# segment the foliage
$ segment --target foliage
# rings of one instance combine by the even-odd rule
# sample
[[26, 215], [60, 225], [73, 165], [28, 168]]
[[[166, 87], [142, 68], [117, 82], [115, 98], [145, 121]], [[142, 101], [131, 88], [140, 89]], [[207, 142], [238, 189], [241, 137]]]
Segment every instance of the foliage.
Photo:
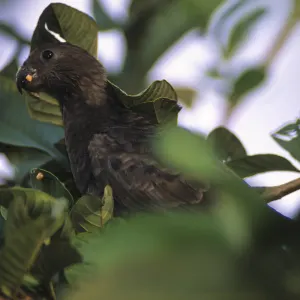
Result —
[[[13, 59], [0, 73], [0, 100], [2, 109], [0, 113], [0, 149], [17, 169], [13, 187], [0, 187], [0, 291], [7, 297], [16, 296], [19, 292], [39, 294], [49, 299], [99, 299], [99, 295], [106, 299], [177, 299], [209, 297], [213, 299], [266, 299], [299, 297], [299, 220], [287, 220], [266, 206], [261, 196], [242, 179], [261, 173], [276, 171], [300, 172], [287, 158], [272, 154], [249, 155], [239, 138], [225, 127], [215, 128], [207, 137], [170, 125], [169, 121], [176, 121], [179, 110], [176, 105], [179, 100], [188, 107], [193, 105], [195, 93], [190, 87], [174, 87], [164, 79], [148, 85], [146, 79], [149, 71], [163, 54], [186, 33], [194, 29], [213, 38], [220, 54], [220, 61], [229, 61], [247, 38], [247, 34], [267, 12], [266, 7], [253, 5], [233, 26], [226, 42], [221, 39], [224, 25], [233, 15], [244, 7], [246, 0], [223, 4], [221, 0], [206, 1], [192, 0], [132, 0], [128, 17], [123, 23], [109, 17], [98, 0], [93, 0], [94, 20], [85, 14], [66, 5], [58, 3], [51, 4], [43, 11], [30, 42], [6, 24], [0, 24], [0, 30], [16, 39], [19, 45]], [[154, 151], [167, 164], [178, 169], [188, 177], [209, 181], [217, 193], [218, 202], [209, 213], [202, 211], [196, 214], [170, 212], [163, 216], [151, 215], [136, 216], [125, 220], [113, 217], [114, 202], [112, 187], [106, 186], [102, 199], [88, 195], [80, 195], [73, 181], [63, 139], [63, 126], [58, 102], [47, 94], [19, 96], [14, 83], [18, 55], [24, 45], [30, 44], [31, 49], [47, 41], [57, 41], [45, 28], [45, 22], [50, 30], [58, 33], [60, 37], [85, 49], [97, 58], [98, 32], [113, 29], [122, 31], [126, 39], [127, 53], [122, 70], [117, 74], [109, 74], [108, 92], [117, 97], [130, 109], [150, 114], [154, 121], [167, 129], [162, 137], [154, 143]], [[231, 88], [225, 95], [232, 110], [246, 94], [261, 85], [268, 75], [268, 62], [225, 78]], [[300, 162], [300, 138], [299, 119], [271, 134], [274, 140]], [[217, 64], [211, 74], [224, 79]]]

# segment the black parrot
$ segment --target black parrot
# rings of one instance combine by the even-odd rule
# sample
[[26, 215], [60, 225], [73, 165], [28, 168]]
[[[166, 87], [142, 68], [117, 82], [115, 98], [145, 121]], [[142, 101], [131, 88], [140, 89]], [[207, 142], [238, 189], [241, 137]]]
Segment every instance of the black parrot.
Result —
[[164, 167], [155, 157], [152, 151], [151, 140], [159, 131], [157, 127], [146, 114], [138, 114], [127, 108], [115, 98], [108, 95], [105, 69], [100, 62], [83, 49], [68, 43], [46, 44], [35, 49], [19, 70], [16, 76], [17, 87], [22, 94], [22, 89], [31, 92], [45, 92], [58, 100], [62, 113], [65, 131], [65, 142], [74, 179], [79, 191], [83, 194], [91, 194], [101, 197], [105, 184], [111, 185], [114, 195], [116, 213], [145, 211], [160, 212], [179, 207], [189, 207], [193, 204], [202, 205], [205, 193], [208, 189], [207, 185], [188, 181], [179, 174]]

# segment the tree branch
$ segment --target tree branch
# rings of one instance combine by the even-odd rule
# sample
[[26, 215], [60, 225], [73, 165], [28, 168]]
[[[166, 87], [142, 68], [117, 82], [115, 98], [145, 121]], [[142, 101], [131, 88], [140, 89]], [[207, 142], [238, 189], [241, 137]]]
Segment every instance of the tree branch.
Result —
[[263, 198], [266, 202], [267, 203], [283, 198], [283, 197], [292, 193], [298, 190], [300, 190], [300, 177], [296, 179], [281, 185], [270, 187], [265, 187], [261, 188], [259, 187], [255, 187], [256, 189], [261, 190], [262, 190], [260, 193]]

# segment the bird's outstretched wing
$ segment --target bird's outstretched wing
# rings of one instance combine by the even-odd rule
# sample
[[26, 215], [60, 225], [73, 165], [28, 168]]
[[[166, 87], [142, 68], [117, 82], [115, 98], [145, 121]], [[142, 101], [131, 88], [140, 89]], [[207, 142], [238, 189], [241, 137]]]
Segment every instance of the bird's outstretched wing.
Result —
[[181, 175], [161, 166], [154, 158], [149, 147], [136, 143], [131, 139], [132, 142], [125, 138], [116, 139], [107, 134], [96, 134], [88, 146], [91, 161], [92, 171], [95, 178], [95, 182], [107, 183], [112, 186], [115, 200], [121, 205], [131, 211], [163, 211], [178, 207], [183, 205], [200, 203], [203, 197], [203, 193], [208, 188], [199, 184], [193, 185], [185, 180]]

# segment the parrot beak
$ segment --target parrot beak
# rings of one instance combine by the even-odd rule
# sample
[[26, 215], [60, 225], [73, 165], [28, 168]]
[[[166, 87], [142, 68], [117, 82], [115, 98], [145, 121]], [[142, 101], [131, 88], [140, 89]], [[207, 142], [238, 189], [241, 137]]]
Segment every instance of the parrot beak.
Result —
[[20, 94], [22, 94], [22, 90], [27, 88], [28, 87], [35, 76], [36, 74], [35, 70], [31, 68], [28, 68], [23, 66], [21, 67], [20, 67], [16, 75], [16, 85], [18, 90]]

